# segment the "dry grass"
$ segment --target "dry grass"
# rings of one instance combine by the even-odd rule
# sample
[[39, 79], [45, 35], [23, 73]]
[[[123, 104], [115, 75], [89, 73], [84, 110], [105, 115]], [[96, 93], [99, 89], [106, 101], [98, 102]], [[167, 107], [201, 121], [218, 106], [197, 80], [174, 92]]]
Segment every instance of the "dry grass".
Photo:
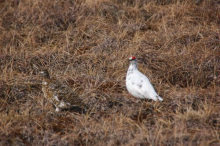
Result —
[[[69, 0], [51, 1], [35, 0], [0, 0], [0, 7], [0, 112], [0, 145], [142, 145], [208, 145], [217, 146], [220, 142], [219, 136], [220, 132], [220, 69], [220, 21], [219, 2], [215, 0], [156, 0], [94, 0], [75, 1]], [[91, 112], [84, 114], [72, 111], [64, 111], [56, 114], [50, 103], [44, 99], [41, 90], [41, 79], [32, 67], [33, 63], [43, 67], [47, 67], [52, 75], [60, 80], [69, 84], [85, 101], [91, 107]], [[127, 58], [132, 54], [138, 57], [140, 70], [149, 77], [159, 94], [164, 98], [164, 102], [143, 101], [131, 97], [125, 89], [125, 77], [128, 66]]]

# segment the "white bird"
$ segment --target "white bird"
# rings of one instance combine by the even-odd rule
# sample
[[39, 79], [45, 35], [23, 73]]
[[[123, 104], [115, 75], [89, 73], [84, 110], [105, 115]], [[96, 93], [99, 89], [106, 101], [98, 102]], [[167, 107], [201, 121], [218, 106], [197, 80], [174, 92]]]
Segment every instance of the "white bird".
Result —
[[163, 101], [163, 100], [156, 92], [154, 88], [147, 77], [138, 70], [137, 66], [137, 62], [136, 57], [133, 57], [133, 56], [129, 58], [130, 64], [129, 68], [128, 69], [126, 77], [126, 85], [127, 89], [131, 95], [132, 94], [135, 97], [143, 99], [148, 98], [146, 99], [151, 99], [155, 101], [160, 100], [158, 101]]

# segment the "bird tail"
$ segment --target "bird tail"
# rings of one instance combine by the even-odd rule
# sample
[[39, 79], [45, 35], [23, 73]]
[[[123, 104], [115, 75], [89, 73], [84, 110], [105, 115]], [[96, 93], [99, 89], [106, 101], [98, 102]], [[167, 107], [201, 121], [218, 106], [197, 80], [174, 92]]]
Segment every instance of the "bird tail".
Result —
[[162, 100], [164, 99], [159, 96], [157, 96], [157, 99], [160, 101], [164, 101]]

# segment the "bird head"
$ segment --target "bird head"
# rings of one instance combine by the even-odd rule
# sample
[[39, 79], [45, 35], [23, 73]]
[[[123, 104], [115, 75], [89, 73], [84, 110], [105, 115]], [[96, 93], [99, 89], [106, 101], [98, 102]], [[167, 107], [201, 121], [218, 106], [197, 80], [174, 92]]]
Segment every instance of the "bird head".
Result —
[[135, 56], [133, 56], [129, 57], [129, 59], [130, 65], [134, 67], [135, 68], [137, 68], [137, 61]]

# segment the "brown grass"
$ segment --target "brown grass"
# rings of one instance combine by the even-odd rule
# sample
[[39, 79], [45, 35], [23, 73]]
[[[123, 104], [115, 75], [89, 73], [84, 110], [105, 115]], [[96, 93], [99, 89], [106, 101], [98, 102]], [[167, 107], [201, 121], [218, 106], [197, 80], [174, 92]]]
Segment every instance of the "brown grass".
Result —
[[[83, 0], [62, 0], [58, 1], [54, 0], [47, 1], [41, 0], [0, 0], [0, 7], [0, 118], [0, 145], [141, 145], [184, 145], [188, 146], [201, 145], [208, 145], [217, 146], [220, 142], [219, 136], [220, 132], [220, 75], [220, 23], [219, 2], [215, 0], [134, 0]], [[91, 112], [84, 114], [72, 111], [64, 111], [56, 114], [50, 103], [44, 99], [41, 90], [41, 79], [32, 65], [33, 63], [43, 67], [47, 67], [52, 75], [60, 80], [69, 84], [85, 101], [91, 107]], [[130, 55], [138, 56], [140, 70], [150, 78], [160, 96], [164, 98], [164, 102], [143, 101], [130, 96], [126, 90], [125, 83], [125, 76], [129, 64], [127, 60]]]

